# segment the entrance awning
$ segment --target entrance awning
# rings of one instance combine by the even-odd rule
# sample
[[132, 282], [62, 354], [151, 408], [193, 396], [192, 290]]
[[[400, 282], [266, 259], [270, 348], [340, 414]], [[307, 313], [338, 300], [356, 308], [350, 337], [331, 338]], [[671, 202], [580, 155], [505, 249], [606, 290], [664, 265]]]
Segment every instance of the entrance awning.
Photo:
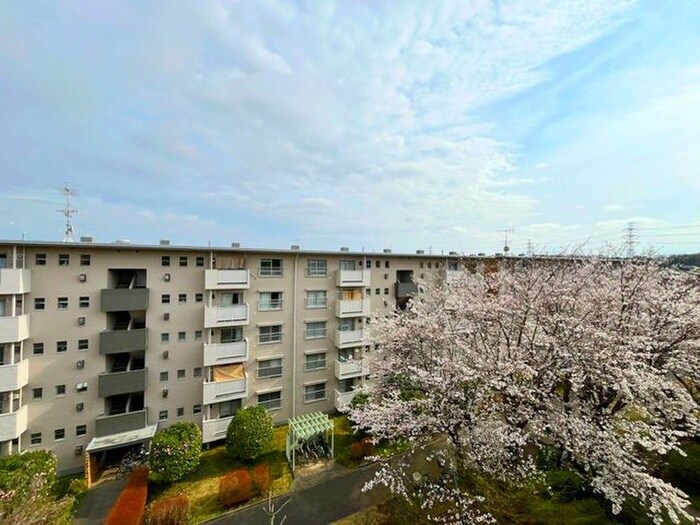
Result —
[[128, 431], [101, 437], [93, 438], [85, 450], [88, 452], [93, 452], [117, 448], [124, 446], [141, 442], [152, 438], [156, 432], [158, 424], [154, 424], [141, 429]]

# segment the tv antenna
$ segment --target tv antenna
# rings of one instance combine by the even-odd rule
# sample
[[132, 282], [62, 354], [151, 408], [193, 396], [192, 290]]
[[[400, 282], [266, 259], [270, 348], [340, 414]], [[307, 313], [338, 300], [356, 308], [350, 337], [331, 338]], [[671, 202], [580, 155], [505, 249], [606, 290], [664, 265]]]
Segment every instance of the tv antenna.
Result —
[[68, 184], [64, 182], [64, 186], [58, 189], [63, 193], [65, 200], [65, 207], [56, 211], [60, 213], [65, 217], [65, 231], [63, 239], [63, 242], [73, 242], [74, 229], [72, 222], [72, 218], [78, 211], [71, 206], [71, 198], [75, 196], [75, 192], [66, 185]]

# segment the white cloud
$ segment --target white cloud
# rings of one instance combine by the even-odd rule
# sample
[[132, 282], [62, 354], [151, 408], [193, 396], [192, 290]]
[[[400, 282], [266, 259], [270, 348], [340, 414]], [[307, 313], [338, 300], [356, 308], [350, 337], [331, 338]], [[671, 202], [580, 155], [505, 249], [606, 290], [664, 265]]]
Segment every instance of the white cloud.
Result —
[[603, 208], [607, 211], [619, 211], [623, 209], [623, 206], [616, 204], [610, 204], [608, 205], [607, 205]]

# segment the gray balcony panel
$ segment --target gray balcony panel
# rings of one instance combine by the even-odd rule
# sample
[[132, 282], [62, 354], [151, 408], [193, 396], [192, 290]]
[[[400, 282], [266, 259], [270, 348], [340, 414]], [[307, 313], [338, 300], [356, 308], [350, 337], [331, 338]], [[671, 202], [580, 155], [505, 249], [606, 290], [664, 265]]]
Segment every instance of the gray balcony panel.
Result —
[[98, 396], [103, 397], [146, 391], [146, 369], [112, 373], [103, 373], [98, 376]]
[[104, 355], [123, 352], [130, 352], [143, 351], [147, 349], [147, 344], [148, 338], [147, 327], [140, 329], [104, 331], [100, 333], [100, 354]]
[[147, 412], [144, 408], [144, 410], [109, 416], [100, 416], [95, 419], [95, 437], [100, 437], [143, 428], [147, 426]]
[[416, 294], [418, 290], [418, 287], [416, 283], [408, 282], [396, 282], [395, 285], [396, 293], [396, 297], [399, 298], [409, 297]]
[[149, 305], [149, 288], [135, 288], [131, 289], [101, 289], [101, 311], [105, 312], [130, 311], [147, 310]]

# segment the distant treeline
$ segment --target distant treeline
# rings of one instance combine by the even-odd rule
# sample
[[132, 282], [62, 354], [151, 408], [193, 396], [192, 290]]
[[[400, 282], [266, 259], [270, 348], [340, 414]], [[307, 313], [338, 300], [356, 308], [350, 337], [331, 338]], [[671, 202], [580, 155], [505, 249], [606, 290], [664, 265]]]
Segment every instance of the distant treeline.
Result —
[[668, 262], [671, 264], [689, 265], [696, 266], [700, 266], [700, 253], [694, 254], [673, 255], [668, 257]]

